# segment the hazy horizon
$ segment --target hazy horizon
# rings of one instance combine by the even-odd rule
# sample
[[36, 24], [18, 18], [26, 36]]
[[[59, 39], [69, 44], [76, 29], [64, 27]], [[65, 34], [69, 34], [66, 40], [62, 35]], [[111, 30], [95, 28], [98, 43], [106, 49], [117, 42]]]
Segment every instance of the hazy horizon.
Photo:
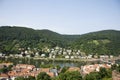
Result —
[[0, 26], [19, 26], [31, 28], [40, 30], [42, 29], [46, 29], [51, 30], [58, 33], [63, 34], [83, 34], [91, 32], [99, 31], [104, 30], [120, 30], [120, 1], [118, 0], [74, 0], [76, 1], [68, 0], [0, 0]]

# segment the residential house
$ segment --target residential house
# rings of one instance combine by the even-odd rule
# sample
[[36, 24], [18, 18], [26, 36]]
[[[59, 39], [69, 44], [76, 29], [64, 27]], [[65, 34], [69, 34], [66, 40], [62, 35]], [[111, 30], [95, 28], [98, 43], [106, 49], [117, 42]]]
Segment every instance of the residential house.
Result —
[[80, 68], [78, 67], [71, 67], [66, 71], [76, 71], [80, 72]]

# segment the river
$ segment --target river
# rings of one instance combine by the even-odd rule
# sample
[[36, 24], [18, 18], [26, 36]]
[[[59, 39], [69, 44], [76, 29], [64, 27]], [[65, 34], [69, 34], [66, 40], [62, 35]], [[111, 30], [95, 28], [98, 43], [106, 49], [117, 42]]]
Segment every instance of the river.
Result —
[[12, 62], [13, 62], [14, 65], [19, 64], [29, 64], [34, 65], [39, 68], [41, 64], [45, 64], [43, 65], [47, 64], [51, 64], [57, 66], [55, 65], [59, 65], [61, 67], [67, 66], [70, 67], [74, 66], [75, 67], [80, 67], [87, 64], [90, 64], [101, 63], [97, 61], [88, 62], [90, 61], [81, 61], [77, 62], [69, 61], [70, 60], [66, 61], [58, 61], [50, 60], [46, 60], [42, 59], [44, 60], [39, 59], [27, 58], [16, 58], [10, 57], [8, 58], [0, 58], [1, 61]]

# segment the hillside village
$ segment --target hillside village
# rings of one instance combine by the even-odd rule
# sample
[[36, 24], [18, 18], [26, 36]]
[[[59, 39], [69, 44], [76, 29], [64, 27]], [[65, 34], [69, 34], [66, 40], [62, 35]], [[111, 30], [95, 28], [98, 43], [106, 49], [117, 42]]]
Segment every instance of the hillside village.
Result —
[[90, 59], [95, 58], [95, 59], [99, 58], [104, 59], [109, 59], [110, 58], [111, 59], [115, 57], [112, 55], [98, 55], [94, 53], [90, 54], [87, 55], [86, 53], [82, 52], [80, 51], [82, 50], [75, 50], [67, 49], [56, 46], [56, 47], [50, 49], [46, 47], [41, 50], [36, 48], [32, 49], [29, 47], [27, 49], [25, 48], [20, 48], [18, 49], [19, 53], [13, 54], [9, 54], [9, 55], [1, 53], [0, 54], [1, 57], [9, 56], [10, 57], [26, 57], [31, 58], [29, 57], [44, 58], [58, 58], [73, 59]]

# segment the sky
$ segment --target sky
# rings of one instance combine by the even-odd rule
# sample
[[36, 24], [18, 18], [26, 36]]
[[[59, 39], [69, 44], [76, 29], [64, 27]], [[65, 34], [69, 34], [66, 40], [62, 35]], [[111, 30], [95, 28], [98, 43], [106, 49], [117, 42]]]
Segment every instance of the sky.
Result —
[[57, 32], [61, 34], [85, 34], [85, 33], [109, 29], [120, 30], [120, 0], [0, 0], [0, 26], [18, 26], [27, 27], [35, 29], [40, 29], [38, 30], [44, 29], [48, 29]]

